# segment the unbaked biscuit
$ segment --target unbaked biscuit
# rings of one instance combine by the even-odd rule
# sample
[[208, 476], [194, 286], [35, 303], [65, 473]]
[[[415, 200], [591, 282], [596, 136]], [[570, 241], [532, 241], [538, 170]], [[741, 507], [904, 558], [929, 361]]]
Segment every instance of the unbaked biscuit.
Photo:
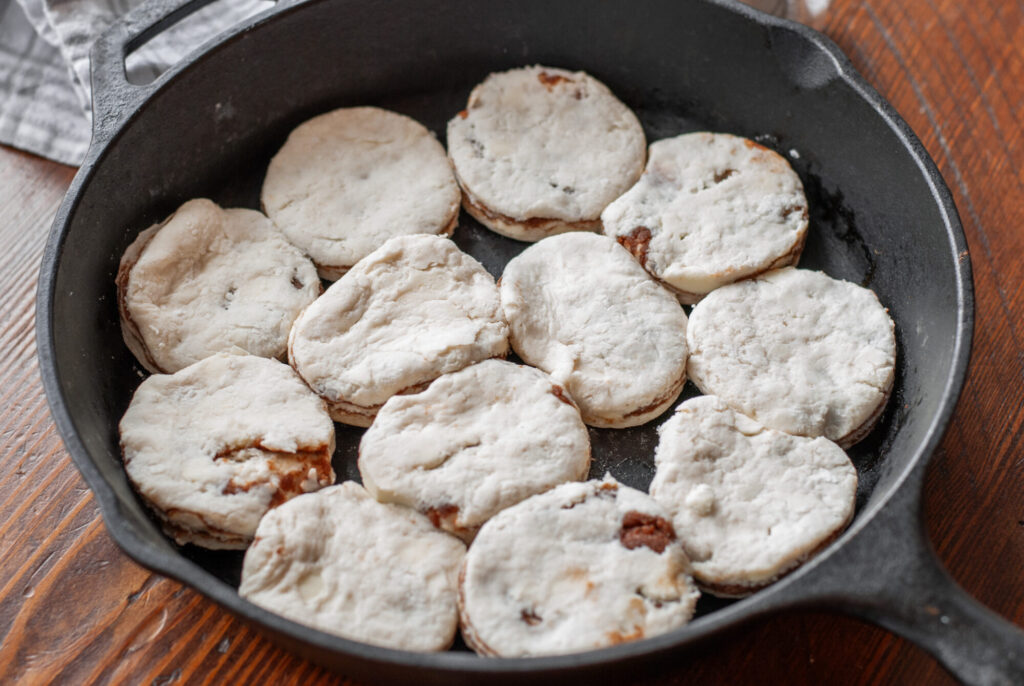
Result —
[[470, 541], [482, 524], [499, 511], [561, 483], [585, 478], [590, 465], [590, 437], [577, 409], [562, 388], [539, 370], [499, 360], [488, 360], [436, 379], [426, 390], [414, 395], [395, 396], [387, 401], [360, 442], [358, 466], [365, 486], [378, 500], [406, 505], [426, 514], [438, 526]]
[[448, 149], [464, 192], [463, 207], [483, 225], [503, 235], [533, 242], [549, 235], [573, 230], [600, 231], [600, 211], [634, 183], [644, 168], [645, 138], [638, 118], [601, 83], [585, 73], [535, 66], [491, 74], [471, 92], [467, 107], [448, 123]]
[[773, 269], [796, 264], [803, 249], [808, 225], [808, 207], [800, 179], [782, 156], [750, 140], [732, 135], [701, 132], [658, 141], [651, 145], [646, 170], [636, 185], [608, 206], [601, 215], [605, 233], [625, 245], [651, 274], [674, 290], [683, 303], [695, 303], [709, 291], [728, 283]]
[[335, 443], [334, 427], [321, 399], [309, 390], [286, 364], [265, 358], [221, 353], [207, 358], [172, 375], [151, 375], [140, 385], [119, 425], [125, 468], [133, 486], [161, 521], [164, 530], [180, 544], [191, 543], [209, 548], [245, 549], [265, 512], [298, 494], [313, 491], [334, 482], [331, 458]]
[[704, 393], [716, 395], [731, 406], [768, 427], [803, 436], [823, 436], [847, 448], [867, 435], [879, 417], [893, 385], [896, 351], [893, 322], [872, 291], [848, 282], [833, 279], [821, 272], [786, 268], [716, 289], [692, 309], [687, 332], [689, 377]]
[[293, 243], [301, 248], [314, 260], [322, 278], [336, 280], [357, 262], [393, 236], [423, 233], [451, 235], [456, 226], [461, 193], [443, 147], [428, 129], [408, 116], [373, 107], [337, 109], [309, 120], [295, 129], [269, 164], [260, 199], [265, 212]]
[[660, 439], [655, 455], [656, 473], [650, 487], [650, 495], [671, 513], [672, 520], [693, 567], [693, 575], [702, 588], [718, 596], [738, 597], [750, 594], [788, 573], [841, 533], [853, 516], [857, 487], [857, 472], [844, 451], [828, 439], [799, 437], [768, 428], [735, 411], [715, 396], [702, 396], [686, 401], [659, 430]]
[[289, 361], [310, 387], [326, 400], [333, 419], [358, 426], [369, 426], [380, 407], [393, 395], [418, 391], [437, 377], [491, 357], [502, 357], [508, 352], [508, 328], [503, 316], [494, 280], [478, 262], [460, 250], [447, 238], [429, 235], [396, 236], [362, 260], [298, 317], [289, 336]]
[[508, 263], [500, 281], [501, 302], [510, 327], [512, 347], [523, 360], [547, 372], [566, 389], [579, 406], [585, 422], [593, 426], [619, 428], [642, 424], [665, 411], [677, 398], [685, 382], [687, 351], [685, 339], [688, 318], [675, 298], [648, 275], [624, 249], [609, 238], [595, 234], [576, 233], [550, 237], [530, 247]]
[[127, 346], [146, 369], [155, 373], [172, 373], [215, 353], [238, 348], [262, 357], [284, 357], [290, 327], [298, 314], [318, 296], [322, 289], [313, 264], [258, 212], [246, 209], [223, 209], [208, 199], [188, 201], [164, 221], [142, 232], [123, 254], [116, 281], [122, 333]]
[[359, 485], [350, 481], [290, 501], [264, 516], [244, 560], [239, 594], [245, 599], [299, 623], [349, 639], [401, 650], [438, 651], [451, 646], [457, 626], [457, 576], [466, 548], [459, 540], [434, 528], [425, 516], [403, 507], [378, 503]]
[[606, 477], [603, 481], [565, 484], [502, 511], [483, 526], [467, 555], [460, 577], [459, 606], [462, 633], [467, 643], [480, 654], [509, 657], [560, 654], [590, 650], [660, 634], [686, 624], [691, 618], [699, 595], [690, 578], [688, 560], [668, 518], [668, 513], [647, 495]]

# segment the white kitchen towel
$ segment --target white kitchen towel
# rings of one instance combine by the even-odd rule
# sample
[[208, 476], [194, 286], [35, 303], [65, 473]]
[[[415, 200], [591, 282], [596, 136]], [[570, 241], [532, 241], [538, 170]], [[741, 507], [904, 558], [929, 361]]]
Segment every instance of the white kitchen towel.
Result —
[[[91, 125], [91, 100], [89, 52], [96, 38], [115, 20], [146, 0], [0, 0], [0, 143], [4, 143], [71, 165], [79, 165], [89, 145]], [[273, 0], [219, 0], [163, 32], [131, 54], [126, 61], [129, 79], [134, 83], [149, 82], [197, 46], [245, 18], [273, 6]]]

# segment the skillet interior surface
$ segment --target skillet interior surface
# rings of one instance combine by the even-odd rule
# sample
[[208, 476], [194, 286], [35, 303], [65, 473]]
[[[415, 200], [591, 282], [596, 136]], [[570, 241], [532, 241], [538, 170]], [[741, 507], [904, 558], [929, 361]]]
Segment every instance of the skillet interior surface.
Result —
[[[620, 3], [426, 3], [413, 0], [380, 4], [312, 1], [253, 24], [191, 64], [178, 66], [136, 112], [123, 112], [126, 122], [102, 152], [93, 151], [57, 219], [63, 234], [52, 243], [49, 306], [43, 368], [57, 418], [70, 449], [98, 496], [113, 535], [135, 558], [163, 573], [183, 579], [245, 616], [275, 627], [303, 653], [331, 663], [331, 654], [361, 653], [372, 661], [447, 669], [475, 669], [481, 661], [467, 656], [412, 656], [335, 639], [272, 617], [236, 598], [241, 555], [175, 547], [164, 537], [128, 485], [120, 462], [117, 423], [144, 374], [121, 341], [113, 283], [120, 255], [139, 232], [191, 197], [207, 196], [224, 206], [259, 207], [259, 190], [268, 161], [296, 124], [334, 107], [373, 104], [410, 115], [444, 138], [445, 122], [464, 106], [470, 89], [492, 71], [535, 63], [588, 71], [607, 85], [641, 117], [649, 142], [692, 130], [724, 131], [751, 137], [785, 155], [803, 180], [811, 208], [811, 228], [801, 265], [871, 287], [895, 319], [899, 357], [894, 394], [875, 432], [849, 451], [860, 475], [856, 519], [865, 518], [898, 484], [900, 475], [936, 440], [936, 419], [949, 413], [949, 383], [959, 372], [956, 344], [963, 318], [956, 221], [943, 207], [945, 191], [928, 177], [932, 170], [896, 123], [853, 88], [835, 54], [783, 23], [755, 21], [750, 14], [716, 2], [653, 2], [639, 9]], [[653, 474], [653, 452], [662, 418], [629, 430], [592, 430], [594, 478], [608, 471], [625, 483], [645, 490]], [[484, 230], [463, 212], [454, 240], [498, 277], [506, 261], [527, 246]], [[362, 430], [339, 425], [334, 464], [339, 480], [357, 477], [355, 453]], [[676, 643], [702, 634], [703, 618], [667, 638]], [[545, 669], [579, 666], [587, 660], [570, 657], [535, 662]], [[697, 611], [702, 618], [730, 604], [705, 595]], [[770, 589], [732, 607], [725, 615], [754, 609]], [[611, 658], [644, 654], [644, 643], [612, 649]], [[683, 399], [697, 393], [688, 383]]]

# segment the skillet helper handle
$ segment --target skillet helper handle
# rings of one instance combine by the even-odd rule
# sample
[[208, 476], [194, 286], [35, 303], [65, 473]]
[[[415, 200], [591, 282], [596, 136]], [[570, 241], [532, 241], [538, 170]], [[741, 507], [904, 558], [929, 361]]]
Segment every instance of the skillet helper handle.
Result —
[[148, 0], [111, 25], [95, 42], [90, 53], [93, 124], [93, 143], [108, 139], [117, 129], [123, 118], [132, 112], [160, 84], [160, 78], [147, 85], [135, 85], [128, 82], [125, 64], [126, 56], [156, 35], [212, 2], [214, 0]]
[[933, 551], [924, 528], [921, 504], [924, 464], [907, 477], [912, 483], [906, 483], [871, 521], [822, 565], [821, 573], [809, 582], [818, 586], [812, 593], [821, 601], [837, 609], [874, 623], [911, 641], [931, 654], [954, 676], [963, 683], [980, 686], [998, 685], [1017, 686], [1024, 684], [1024, 631], [977, 602], [950, 577]]

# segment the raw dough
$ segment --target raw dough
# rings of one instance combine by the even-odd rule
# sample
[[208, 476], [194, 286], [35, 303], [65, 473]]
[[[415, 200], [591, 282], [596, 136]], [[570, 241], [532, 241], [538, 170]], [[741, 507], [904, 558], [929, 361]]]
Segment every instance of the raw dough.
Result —
[[535, 241], [552, 234], [575, 230], [600, 231], [600, 212], [636, 181], [644, 168], [645, 137], [637, 117], [601, 83], [587, 74], [534, 65], [490, 75], [471, 92], [467, 107], [448, 123], [448, 148], [464, 193], [464, 208], [486, 227], [517, 240]]
[[501, 360], [488, 360], [436, 379], [426, 390], [414, 395], [393, 396], [384, 406], [360, 442], [358, 466], [365, 486], [379, 501], [400, 503], [426, 513], [435, 524], [470, 541], [480, 526], [499, 511], [564, 482], [586, 477], [590, 463], [590, 437], [577, 409], [563, 389], [541, 371]]

